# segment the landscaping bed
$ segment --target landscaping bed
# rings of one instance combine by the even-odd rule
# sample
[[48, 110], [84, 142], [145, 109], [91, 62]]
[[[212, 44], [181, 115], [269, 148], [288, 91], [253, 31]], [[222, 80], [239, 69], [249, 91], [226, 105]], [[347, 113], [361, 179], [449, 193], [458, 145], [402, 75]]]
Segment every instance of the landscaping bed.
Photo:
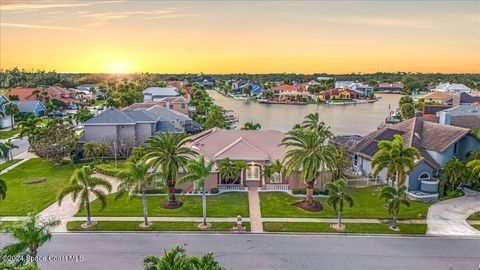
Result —
[[480, 220], [480, 212], [478, 212], [474, 214], [470, 216], [469, 216], [467, 220]]
[[126, 165], [126, 163], [122, 161], [117, 161], [117, 164], [113, 163], [114, 162], [104, 163], [99, 163], [94, 165], [95, 168], [97, 172], [107, 175], [112, 176], [117, 176], [118, 173], [127, 168]]
[[[67, 223], [67, 229], [70, 231], [234, 231], [231, 229], [235, 226], [235, 222], [213, 222], [211, 228], [206, 230], [200, 230], [197, 226], [200, 222], [154, 222], [150, 228], [143, 228], [139, 227], [140, 221], [99, 221], [96, 226], [86, 230], [81, 227], [82, 221], [71, 221]], [[245, 227], [248, 232], [250, 229], [250, 225], [248, 222], [243, 222]]]
[[264, 231], [269, 232], [314, 232], [337, 233], [357, 233], [380, 234], [426, 234], [427, 226], [426, 224], [397, 224], [401, 231], [394, 231], [389, 228], [391, 224], [365, 223], [345, 223], [346, 227], [345, 231], [338, 231], [330, 227], [331, 223], [296, 222], [285, 222], [281, 223], [277, 222], [264, 222], [263, 225]]
[[[318, 212], [308, 212], [292, 204], [302, 200], [302, 198], [296, 197], [280, 192], [260, 192], [260, 200], [262, 217], [308, 217], [331, 218], [337, 218], [337, 213], [326, 202], [326, 198], [315, 198], [315, 200], [323, 204], [323, 210]], [[384, 202], [378, 198], [380, 193], [382, 186], [372, 186], [370, 187], [353, 189], [349, 189], [349, 194], [353, 197], [354, 203], [353, 208], [344, 207], [343, 218], [391, 218], [387, 210], [384, 206]], [[399, 217], [401, 219], [425, 219], [430, 203], [414, 202], [410, 200], [410, 207], [406, 207], [402, 205]]]
[[[207, 196], [207, 215], [210, 217], [235, 217], [239, 215], [245, 217], [249, 217], [248, 202], [248, 197], [246, 193], [242, 192], [231, 192], [217, 195]], [[154, 217], [202, 217], [202, 210], [201, 195], [184, 195], [177, 195], [177, 199], [183, 203], [182, 208], [172, 209], [167, 209], [160, 207], [166, 201], [166, 195], [148, 196], [148, 215]], [[100, 207], [99, 201], [93, 201], [91, 206], [92, 216], [111, 216], [126, 217], [130, 216], [135, 217], [143, 216], [143, 209], [141, 197], [137, 196], [131, 199], [125, 198], [114, 200], [115, 194], [111, 194], [107, 196], [107, 206], [103, 211], [99, 211]], [[85, 210], [83, 210], [76, 215], [79, 216], [85, 216]]]
[[[33, 158], [21, 164], [12, 170], [3, 174], [0, 178], [6, 182], [8, 188], [6, 199], [0, 202], [0, 216], [25, 216], [30, 212], [37, 213], [56, 201], [57, 195], [68, 182], [75, 168], [73, 165], [58, 165], [48, 161], [38, 158]], [[34, 181], [36, 184], [25, 184], [35, 180], [43, 179], [41, 181]]]
[[7, 161], [3, 163], [0, 164], [0, 172], [13, 165], [21, 161], [23, 159], [12, 159], [14, 160]]

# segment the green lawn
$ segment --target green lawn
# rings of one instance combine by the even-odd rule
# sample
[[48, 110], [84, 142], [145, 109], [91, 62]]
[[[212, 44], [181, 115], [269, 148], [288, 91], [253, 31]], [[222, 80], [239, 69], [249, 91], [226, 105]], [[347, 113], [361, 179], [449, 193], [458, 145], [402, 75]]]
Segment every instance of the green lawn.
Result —
[[[232, 229], [235, 225], [234, 222], [217, 222], [211, 223], [212, 227], [207, 230], [201, 230], [197, 228], [198, 222], [153, 222], [153, 226], [147, 229], [143, 229], [139, 227], [140, 221], [101, 221], [95, 226], [87, 231], [232, 231]], [[67, 223], [67, 229], [70, 231], [85, 231], [80, 225], [85, 222], [81, 221], [71, 221]], [[250, 229], [250, 223], [244, 223], [244, 225], [249, 232]]]
[[3, 163], [0, 164], [0, 171], [2, 171], [7, 168], [22, 160], [23, 159], [12, 159], [14, 160], [7, 161]]
[[472, 227], [480, 231], [480, 224], [475, 224], [477, 225], [471, 225]]
[[[245, 218], [249, 216], [247, 193], [231, 192], [207, 197], [207, 217], [236, 217], [238, 214]], [[166, 195], [148, 196], [148, 206], [149, 216], [158, 216], [162, 217], [166, 216], [177, 217], [202, 217], [202, 211], [201, 196], [186, 196], [177, 195], [178, 199], [183, 202], [183, 207], [176, 209], [166, 209], [159, 207], [166, 199]], [[136, 197], [130, 200], [125, 198], [114, 200], [115, 194], [109, 194], [107, 201], [107, 206], [103, 211], [99, 211], [100, 202], [96, 201], [92, 202], [92, 216], [116, 216], [120, 217], [129, 216], [143, 216], [141, 197]], [[85, 216], [85, 211], [83, 210], [76, 215], [79, 216]]]
[[[399, 224], [400, 231], [394, 231], [389, 228], [390, 224], [357, 223], [348, 223], [346, 226], [346, 230], [341, 232], [350, 233], [360, 233], [383, 234], [425, 234], [427, 229], [427, 224]], [[282, 223], [264, 222], [263, 225], [265, 231], [272, 232], [322, 232], [335, 233], [339, 232], [330, 227], [330, 223], [308, 223], [286, 222]]]
[[469, 216], [467, 220], [480, 220], [480, 212], [478, 212], [474, 214], [470, 216]]
[[[74, 169], [74, 165], [56, 165], [52, 162], [43, 160], [44, 159], [37, 158], [26, 161], [14, 169], [0, 176], [1, 179], [6, 181], [8, 189], [6, 199], [0, 202], [0, 216], [24, 216], [30, 212], [38, 213], [56, 200], [57, 193], [67, 184]], [[23, 181], [36, 178], [45, 178], [45, 181], [37, 184], [25, 184]]]
[[[261, 192], [260, 198], [262, 217], [310, 217], [333, 218], [337, 217], [337, 213], [330, 206], [326, 204], [326, 198], [316, 199], [322, 203], [324, 207], [323, 211], [315, 212], [308, 212], [291, 204], [303, 199], [291, 196], [285, 193], [275, 192]], [[351, 189], [349, 192], [353, 198], [354, 202], [353, 208], [344, 207], [343, 218], [390, 218], [382, 200], [378, 198], [380, 192], [381, 186], [372, 186], [367, 188]], [[426, 217], [427, 210], [431, 204], [411, 201], [409, 208], [402, 206], [399, 218], [408, 219], [422, 219]]]
[[20, 131], [20, 129], [16, 129], [12, 130], [1, 130], [0, 133], [0, 139], [7, 139], [13, 137], [13, 136], [18, 134]]

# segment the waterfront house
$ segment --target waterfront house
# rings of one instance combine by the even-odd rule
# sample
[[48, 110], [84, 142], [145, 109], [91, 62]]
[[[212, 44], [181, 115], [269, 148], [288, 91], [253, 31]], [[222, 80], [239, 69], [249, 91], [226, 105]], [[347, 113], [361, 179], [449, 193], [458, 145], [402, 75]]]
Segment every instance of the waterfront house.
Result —
[[[214, 162], [214, 167], [212, 172], [206, 180], [205, 184], [207, 191], [212, 188], [241, 190], [248, 186], [253, 186], [268, 190], [288, 190], [296, 188], [306, 188], [303, 183], [299, 174], [288, 176], [281, 174], [276, 174], [270, 179], [264, 178], [263, 171], [266, 166], [283, 159], [287, 149], [279, 144], [286, 135], [280, 131], [266, 130], [227, 130], [215, 128], [190, 136], [193, 140], [190, 147], [208, 160]], [[220, 173], [218, 167], [218, 163], [227, 157], [232, 161], [241, 160], [246, 162], [247, 166], [236, 178], [230, 179], [223, 177]], [[315, 184], [315, 188], [322, 188], [322, 182], [319, 178]], [[185, 185], [180, 187], [186, 191], [191, 190], [191, 185]], [[325, 179], [331, 179], [329, 173], [325, 172]]]
[[356, 99], [360, 98], [362, 94], [360, 92], [347, 88], [334, 88], [320, 93], [318, 96], [320, 100], [343, 100]]
[[460, 93], [469, 93], [473, 90], [463, 84], [449, 83], [441, 83], [435, 87], [435, 91], [441, 92]]
[[201, 131], [203, 128], [186, 115], [162, 106], [156, 105], [149, 108], [140, 108], [120, 110], [115, 108], [108, 109], [84, 123], [84, 133], [81, 139], [82, 143], [92, 141], [99, 143], [110, 143], [125, 144], [127, 149], [139, 145], [156, 133], [161, 132], [185, 132], [193, 134]]
[[[439, 182], [438, 178], [439, 172], [446, 162], [454, 158], [465, 160], [471, 151], [480, 150], [480, 141], [470, 134], [471, 125], [480, 127], [480, 117], [476, 119], [459, 119], [464, 116], [453, 117], [447, 112], [443, 112], [438, 119], [430, 119], [428, 121], [418, 117], [406, 120], [400, 123], [387, 126], [371, 133], [361, 139], [349, 144], [342, 143], [343, 140], [335, 138], [334, 141], [348, 148], [352, 156], [354, 167], [354, 171], [357, 171], [366, 176], [372, 177], [373, 169], [371, 165], [371, 161], [373, 157], [378, 150], [378, 142], [382, 140], [392, 140], [395, 134], [401, 135], [406, 146], [418, 148], [421, 157], [415, 161], [415, 169], [407, 175], [406, 184], [408, 191], [407, 195], [410, 199], [422, 201], [429, 201], [438, 199], [438, 186]], [[386, 169], [380, 172], [377, 180], [385, 181]], [[466, 129], [468, 123], [472, 124]]]
[[62, 102], [66, 104], [73, 104], [75, 101], [77, 96], [76, 95], [77, 91], [74, 89], [69, 89], [57, 86], [50, 86], [48, 87], [26, 88], [13, 88], [6, 92], [5, 95], [7, 97], [11, 100], [21, 100], [19, 101], [28, 100], [41, 100], [42, 102], [46, 102], [49, 100], [56, 100]]
[[433, 104], [431, 105], [424, 105], [422, 113], [422, 117], [425, 119], [428, 118], [432, 118], [436, 117], [438, 112], [443, 111], [452, 107], [451, 105], [439, 104]]
[[373, 93], [374, 89], [374, 88], [366, 84], [360, 83], [362, 82], [344, 81], [336, 81], [335, 83], [335, 87], [333, 88], [341, 88], [354, 90], [366, 96], [367, 95], [370, 93]]
[[421, 97], [427, 103], [443, 104], [447, 105], [451, 105], [453, 100], [453, 95], [452, 93], [440, 92], [430, 92]]
[[24, 115], [31, 114], [37, 117], [45, 116], [46, 112], [46, 107], [41, 101], [37, 100], [22, 100], [18, 101], [10, 101], [17, 106], [20, 114]]
[[282, 84], [281, 84], [272, 88], [272, 91], [275, 96], [288, 95], [304, 95], [308, 94], [306, 87], [303, 85]]
[[143, 91], [144, 99], [144, 101], [157, 101], [166, 97], [176, 97], [181, 95], [178, 92], [176, 87], [149, 87]]
[[181, 96], [177, 96], [173, 97], [165, 97], [155, 101], [149, 101], [141, 103], [135, 103], [124, 109], [129, 110], [142, 109], [147, 109], [157, 105], [169, 108], [177, 112], [187, 115], [191, 115], [194, 110], [192, 109], [194, 108], [189, 107], [189, 101], [185, 98]]
[[381, 92], [394, 93], [398, 93], [403, 91], [404, 86], [402, 82], [398, 82], [390, 83], [386, 82], [384, 83], [380, 83], [378, 87], [378, 91]]

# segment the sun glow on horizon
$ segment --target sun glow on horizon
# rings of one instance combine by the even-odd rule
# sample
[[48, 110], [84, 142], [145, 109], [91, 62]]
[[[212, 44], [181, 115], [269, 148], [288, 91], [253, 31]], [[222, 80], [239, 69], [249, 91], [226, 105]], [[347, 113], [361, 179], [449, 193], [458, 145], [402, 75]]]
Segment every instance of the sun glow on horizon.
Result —
[[119, 62], [112, 64], [110, 68], [110, 73], [122, 74], [130, 72], [129, 71], [129, 67], [126, 63], [122, 62]]

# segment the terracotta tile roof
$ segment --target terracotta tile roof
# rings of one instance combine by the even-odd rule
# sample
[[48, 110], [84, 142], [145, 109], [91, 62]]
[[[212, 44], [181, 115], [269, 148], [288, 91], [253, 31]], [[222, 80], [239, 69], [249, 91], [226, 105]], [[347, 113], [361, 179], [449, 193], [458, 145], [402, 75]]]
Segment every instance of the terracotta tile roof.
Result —
[[274, 91], [287, 92], [302, 92], [306, 91], [306, 90], [305, 86], [301, 85], [294, 85], [286, 84], [282, 84], [277, 86], [271, 89]]
[[14, 96], [14, 95], [18, 96], [19, 100], [32, 100], [36, 99], [35, 95], [32, 94], [33, 91], [38, 90], [42, 90], [42, 88], [12, 88], [4, 94], [7, 97]]
[[284, 137], [284, 133], [278, 131], [248, 130], [227, 130], [214, 128], [209, 130], [204, 131], [190, 137], [195, 140], [190, 146], [210, 160], [219, 160], [228, 157], [233, 160], [259, 160], [270, 161], [281, 160], [287, 148], [279, 145]]
[[437, 100], [445, 100], [453, 97], [453, 95], [452, 93], [442, 92], [434, 91], [436, 92], [431, 92], [423, 96], [422, 98], [426, 99]]

